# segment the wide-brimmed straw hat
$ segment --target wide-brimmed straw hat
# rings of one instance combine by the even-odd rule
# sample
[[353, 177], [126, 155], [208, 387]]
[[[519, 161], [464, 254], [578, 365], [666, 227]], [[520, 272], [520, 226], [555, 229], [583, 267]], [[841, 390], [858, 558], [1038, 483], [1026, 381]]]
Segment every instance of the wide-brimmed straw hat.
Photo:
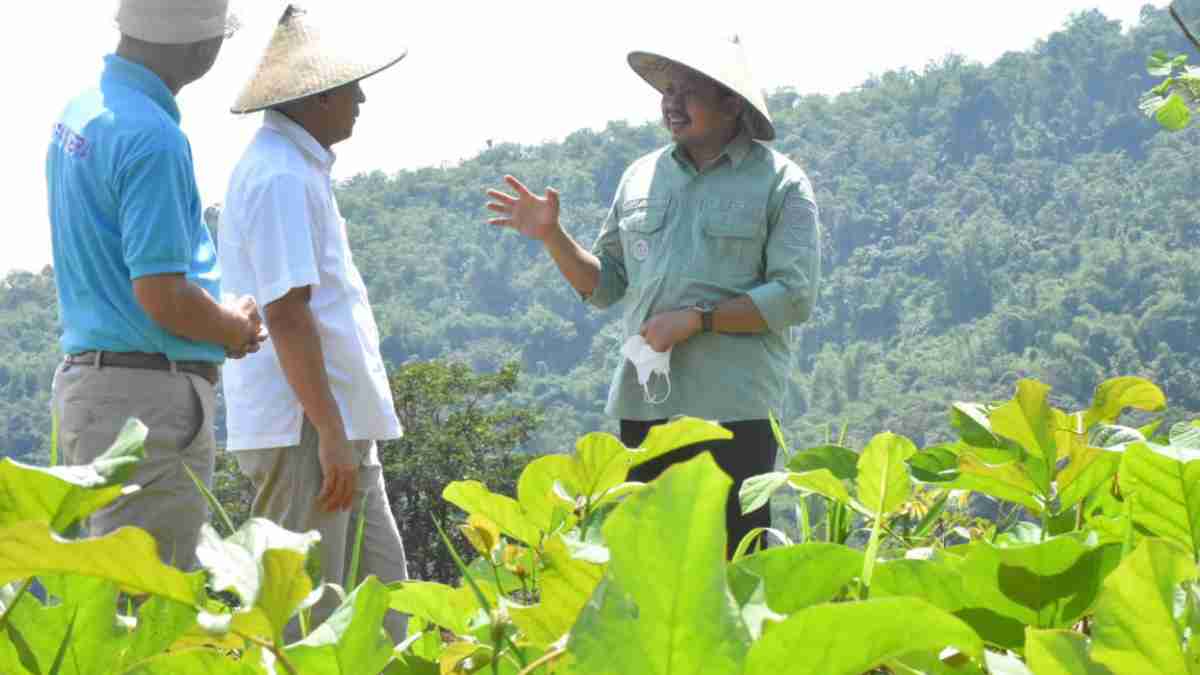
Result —
[[646, 81], [661, 92], [669, 84], [677, 69], [681, 67], [695, 72], [717, 82], [737, 94], [747, 103], [745, 120], [752, 137], [761, 140], [771, 140], [775, 138], [775, 131], [763, 92], [755, 85], [741, 40], [736, 37], [732, 39], [692, 44], [659, 52], [643, 51], [634, 51], [628, 54], [629, 65]]
[[407, 55], [407, 47], [396, 45], [393, 39], [370, 30], [371, 22], [360, 17], [357, 23], [335, 18], [328, 10], [314, 10], [292, 3], [284, 11], [256, 71], [238, 96], [231, 110], [235, 113], [251, 113], [332, 90], [373, 75], [397, 63]]
[[119, 0], [115, 18], [116, 25], [121, 33], [145, 42], [160, 44], [185, 44], [199, 42], [222, 36], [230, 38], [240, 25], [236, 13], [230, 9], [230, 0], [175, 0], [169, 3], [158, 0]]

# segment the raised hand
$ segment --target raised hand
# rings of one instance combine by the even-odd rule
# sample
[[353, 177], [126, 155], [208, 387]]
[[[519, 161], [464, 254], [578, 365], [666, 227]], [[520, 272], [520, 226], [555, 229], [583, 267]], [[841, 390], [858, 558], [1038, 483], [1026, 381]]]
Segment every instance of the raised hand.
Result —
[[516, 198], [496, 190], [488, 190], [487, 195], [493, 200], [487, 204], [487, 209], [503, 215], [487, 221], [492, 225], [512, 228], [525, 236], [542, 242], [559, 227], [559, 218], [560, 208], [558, 192], [551, 188], [546, 189], [545, 197], [539, 197], [528, 190], [521, 182], [511, 175], [505, 175], [505, 181], [516, 191]]

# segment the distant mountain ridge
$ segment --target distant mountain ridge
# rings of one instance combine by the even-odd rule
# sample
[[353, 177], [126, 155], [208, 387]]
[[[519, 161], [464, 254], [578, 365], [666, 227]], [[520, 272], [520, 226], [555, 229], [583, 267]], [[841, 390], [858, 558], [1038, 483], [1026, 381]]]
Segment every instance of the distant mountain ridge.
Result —
[[[1179, 53], [1190, 49], [1164, 11], [1146, 7], [1139, 25], [1127, 31], [1095, 11], [1082, 13], [1028, 51], [1008, 53], [988, 67], [951, 56], [919, 72], [893, 71], [833, 99], [780, 89], [769, 96], [779, 133], [774, 147], [804, 165], [816, 187], [824, 229], [824, 286], [812, 321], [798, 332], [790, 395], [777, 412], [795, 443], [820, 442], [829, 427], [845, 425], [858, 441], [886, 428], [929, 444], [947, 435], [947, 404], [953, 400], [1009, 397], [1015, 379], [1032, 375], [1054, 386], [1054, 396], [1064, 407], [1086, 401], [1100, 379], [1120, 374], [1145, 375], [1162, 385], [1174, 408], [1200, 411], [1200, 325], [1192, 305], [1200, 294], [1195, 200], [1200, 176], [1190, 157], [1195, 131], [1168, 136], [1138, 112], [1138, 98], [1155, 82], [1145, 72], [1146, 57], [1157, 48]], [[498, 144], [456, 167], [358, 175], [341, 185], [337, 194], [376, 312], [390, 363], [450, 356], [489, 371], [514, 358], [523, 364], [523, 384], [513, 401], [547, 411], [547, 421], [531, 450], [561, 450], [585, 432], [615, 428], [600, 411], [618, 352], [615, 312], [595, 312], [581, 303], [536, 245], [487, 226], [483, 192], [511, 172], [533, 186], [555, 185], [563, 194], [564, 222], [585, 243], [593, 239], [625, 166], [667, 140], [660, 128], [612, 123], [602, 132], [580, 131], [557, 143], [529, 146]], [[52, 275], [11, 273], [0, 286], [0, 449], [29, 459], [41, 456], [49, 440], [48, 389], [57, 354]], [[1184, 16], [1200, 18], [1200, 0], [1181, 0], [1175, 5]]]

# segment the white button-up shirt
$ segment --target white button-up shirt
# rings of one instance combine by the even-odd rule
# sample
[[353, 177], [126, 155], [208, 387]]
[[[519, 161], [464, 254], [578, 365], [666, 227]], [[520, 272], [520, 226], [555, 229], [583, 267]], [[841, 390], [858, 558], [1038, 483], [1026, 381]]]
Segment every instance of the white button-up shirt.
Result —
[[[362, 278], [353, 261], [344, 221], [336, 204], [330, 172], [336, 156], [317, 142], [305, 129], [277, 111], [266, 111], [263, 124], [239, 162], [231, 178], [218, 230], [218, 254], [223, 276], [222, 297], [254, 296], [262, 309], [295, 288], [311, 286], [310, 305], [322, 345], [329, 382], [350, 440], [384, 440], [400, 437], [401, 431], [379, 347], [379, 335]], [[270, 338], [257, 353], [226, 362], [222, 373], [228, 426], [227, 449], [233, 451], [293, 446], [299, 444], [304, 410], [285, 376]]]

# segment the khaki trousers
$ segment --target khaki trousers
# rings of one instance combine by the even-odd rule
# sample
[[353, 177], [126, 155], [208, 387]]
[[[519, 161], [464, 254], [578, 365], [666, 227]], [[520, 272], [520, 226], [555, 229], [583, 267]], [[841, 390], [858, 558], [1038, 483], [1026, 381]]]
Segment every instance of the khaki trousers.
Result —
[[129, 417], [137, 418], [148, 427], [144, 460], [138, 464], [128, 484], [139, 484], [140, 490], [124, 496], [92, 515], [85, 525], [88, 535], [100, 536], [123, 526], [139, 527], [149, 532], [156, 540], [162, 561], [188, 571], [196, 567], [195, 553], [202, 524], [209, 520], [209, 505], [184, 469], [185, 464], [205, 485], [211, 485], [215, 458], [214, 418], [216, 403], [215, 387], [204, 378], [187, 373], [61, 363], [56, 371], [52, 387], [52, 408], [59, 421], [58, 443], [64, 464], [88, 464], [108, 450]]
[[[365, 519], [358, 580], [372, 574], [385, 584], [408, 579], [403, 543], [388, 502], [381, 466], [376, 455], [374, 442], [356, 440], [354, 447], [359, 464], [358, 483], [351, 510], [328, 513], [318, 508], [317, 501], [323, 477], [318, 454], [318, 434], [309, 421], [305, 418], [299, 445], [282, 448], [240, 451], [235, 452], [241, 471], [254, 483], [256, 493], [252, 507], [252, 516], [266, 518], [291, 531], [300, 532], [315, 530], [321, 534], [322, 577], [325, 581], [343, 586], [352, 556], [354, 541], [360, 512]], [[400, 643], [405, 638], [407, 618], [390, 609], [385, 618], [385, 627], [395, 642]], [[313, 626], [318, 625], [340, 604], [336, 594], [327, 592], [313, 609]], [[289, 642], [299, 637], [298, 625], [294, 620], [287, 631]]]

